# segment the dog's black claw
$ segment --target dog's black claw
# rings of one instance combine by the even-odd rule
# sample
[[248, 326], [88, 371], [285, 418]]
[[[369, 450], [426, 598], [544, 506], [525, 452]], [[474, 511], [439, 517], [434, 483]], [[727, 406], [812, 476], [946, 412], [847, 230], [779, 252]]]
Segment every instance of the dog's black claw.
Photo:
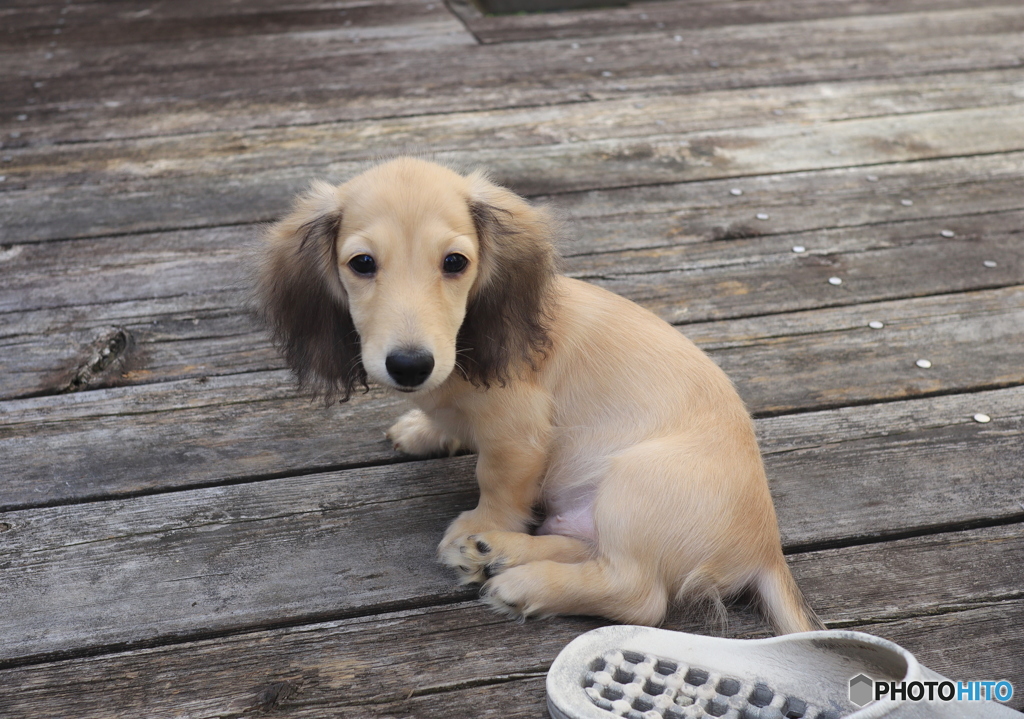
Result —
[[486, 554], [490, 552], [491, 548], [488, 543], [482, 540], [477, 539], [475, 542], [478, 552], [482, 554]]
[[483, 567], [483, 572], [486, 578], [489, 579], [493, 577], [497, 573], [492, 565], [488, 564]]
[[458, 565], [458, 569], [462, 572], [468, 575], [471, 571], [469, 567], [462, 565]]

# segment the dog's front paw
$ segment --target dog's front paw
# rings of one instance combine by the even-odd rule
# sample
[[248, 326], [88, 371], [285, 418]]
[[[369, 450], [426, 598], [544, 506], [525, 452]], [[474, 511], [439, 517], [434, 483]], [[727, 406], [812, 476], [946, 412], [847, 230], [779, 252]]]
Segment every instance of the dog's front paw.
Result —
[[489, 540], [488, 535], [502, 533], [483, 533], [460, 536], [442, 544], [439, 548], [439, 556], [442, 563], [453, 568], [458, 572], [460, 584], [481, 584], [508, 567], [508, 558], [499, 551], [493, 539]]
[[414, 456], [453, 455], [462, 447], [458, 439], [447, 434], [430, 419], [422, 410], [414, 409], [405, 414], [389, 428], [386, 435], [397, 451]]

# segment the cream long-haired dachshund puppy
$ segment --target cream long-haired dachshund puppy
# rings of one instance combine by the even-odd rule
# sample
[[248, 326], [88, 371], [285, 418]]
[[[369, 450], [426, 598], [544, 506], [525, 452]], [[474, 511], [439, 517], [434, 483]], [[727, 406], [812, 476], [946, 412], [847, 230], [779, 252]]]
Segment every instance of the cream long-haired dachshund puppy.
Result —
[[779, 633], [821, 628], [796, 586], [782, 554], [776, 519], [751, 420], [729, 379], [709, 358], [671, 326], [635, 304], [603, 289], [556, 274], [549, 216], [478, 172], [465, 176], [422, 159], [402, 158], [381, 164], [338, 187], [318, 182], [266, 236], [256, 284], [259, 307], [300, 379], [327, 395], [347, 398], [354, 387], [369, 380], [406, 395], [417, 407], [400, 418], [387, 433], [398, 450], [414, 455], [447, 454], [463, 448], [478, 451], [479, 505], [455, 518], [439, 545], [439, 559], [459, 572], [463, 582], [485, 582], [481, 593], [494, 608], [518, 616], [565, 614], [599, 615], [629, 623], [658, 624], [672, 600], [723, 597], [753, 588]]

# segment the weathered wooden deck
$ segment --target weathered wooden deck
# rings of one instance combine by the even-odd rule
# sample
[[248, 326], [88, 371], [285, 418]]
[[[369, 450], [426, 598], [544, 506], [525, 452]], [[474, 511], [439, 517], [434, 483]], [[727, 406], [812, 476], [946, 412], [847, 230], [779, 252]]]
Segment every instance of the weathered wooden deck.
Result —
[[[0, 717], [15, 717], [327, 717], [544, 717], [543, 672], [563, 644], [601, 621], [577, 618], [511, 623], [483, 609], [432, 558], [444, 525], [474, 501], [473, 457], [410, 462], [394, 454], [382, 433], [403, 403], [376, 390], [330, 410], [308, 402], [244, 308], [244, 245], [314, 177], [342, 180], [383, 152], [413, 151], [493, 170], [498, 179], [561, 210], [567, 218], [565, 270], [634, 299], [680, 327], [729, 372], [756, 417], [789, 558], [803, 589], [828, 625], [870, 631], [905, 645], [927, 665], [955, 679], [1010, 679], [1024, 707], [1024, 9], [1018, 0], [684, 0], [605, 10], [495, 18], [453, 13], [441, 0], [186, 0], [170, 3], [9, 0], [0, 9], [0, 509]], [[728, 635], [757, 636], [767, 631], [752, 611], [732, 609]], [[668, 626], [693, 630], [700, 626], [677, 617]]]

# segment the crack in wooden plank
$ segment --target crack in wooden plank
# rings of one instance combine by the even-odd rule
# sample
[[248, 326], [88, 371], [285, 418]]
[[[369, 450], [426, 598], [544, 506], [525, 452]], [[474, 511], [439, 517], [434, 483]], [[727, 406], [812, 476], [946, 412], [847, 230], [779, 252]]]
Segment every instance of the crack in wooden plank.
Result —
[[850, 536], [835, 540], [817, 541], [797, 543], [783, 543], [783, 551], [785, 555], [790, 556], [813, 553], [825, 550], [842, 549], [880, 544], [902, 540], [956, 532], [1016, 525], [1024, 523], [1024, 512], [993, 519], [984, 519], [923, 526], [911, 530], [901, 531], [880, 532], [855, 536]]

